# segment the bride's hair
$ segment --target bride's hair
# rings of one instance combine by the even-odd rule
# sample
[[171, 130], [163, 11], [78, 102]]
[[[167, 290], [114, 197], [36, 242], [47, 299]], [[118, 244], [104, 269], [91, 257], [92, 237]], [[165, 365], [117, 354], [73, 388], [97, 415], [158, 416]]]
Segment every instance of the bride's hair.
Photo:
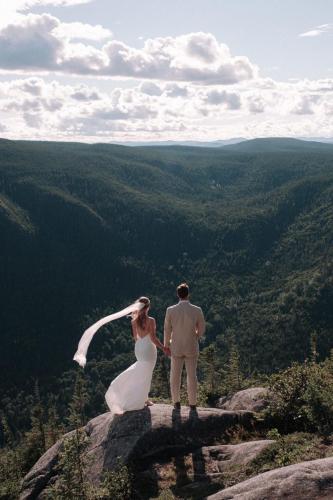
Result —
[[138, 324], [141, 329], [144, 330], [146, 326], [147, 320], [147, 312], [150, 306], [150, 301], [148, 297], [143, 296], [136, 300], [136, 302], [144, 303], [144, 306], [140, 311], [136, 312], [134, 319]]

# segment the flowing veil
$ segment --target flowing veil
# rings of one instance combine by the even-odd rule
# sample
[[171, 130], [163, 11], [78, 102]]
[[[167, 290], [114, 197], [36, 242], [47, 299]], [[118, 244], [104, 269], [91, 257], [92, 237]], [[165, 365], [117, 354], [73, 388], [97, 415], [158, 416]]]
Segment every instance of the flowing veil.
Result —
[[89, 346], [97, 330], [107, 323], [139, 311], [146, 305], [141, 302], [136, 302], [122, 310], [102, 318], [88, 328], [83, 334], [79, 342], [77, 350], [73, 358], [81, 367], [85, 367], [86, 363], [86, 357]]

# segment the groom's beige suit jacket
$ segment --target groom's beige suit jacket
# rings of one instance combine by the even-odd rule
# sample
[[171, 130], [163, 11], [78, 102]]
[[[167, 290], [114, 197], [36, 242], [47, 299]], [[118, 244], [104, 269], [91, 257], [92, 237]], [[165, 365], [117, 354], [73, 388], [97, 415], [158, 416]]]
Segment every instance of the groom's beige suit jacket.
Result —
[[199, 350], [198, 339], [205, 333], [205, 320], [201, 308], [192, 304], [187, 300], [181, 300], [179, 303], [168, 308], [166, 312], [164, 327], [164, 345], [170, 346], [172, 356], [187, 357], [198, 356]]

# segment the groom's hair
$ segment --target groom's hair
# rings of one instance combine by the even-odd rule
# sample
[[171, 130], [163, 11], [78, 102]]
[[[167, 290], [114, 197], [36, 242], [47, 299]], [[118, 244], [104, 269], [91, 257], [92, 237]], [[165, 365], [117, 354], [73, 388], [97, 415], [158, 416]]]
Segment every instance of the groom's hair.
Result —
[[180, 299], [185, 299], [189, 294], [189, 286], [186, 284], [188, 283], [181, 283], [177, 288], [177, 294]]

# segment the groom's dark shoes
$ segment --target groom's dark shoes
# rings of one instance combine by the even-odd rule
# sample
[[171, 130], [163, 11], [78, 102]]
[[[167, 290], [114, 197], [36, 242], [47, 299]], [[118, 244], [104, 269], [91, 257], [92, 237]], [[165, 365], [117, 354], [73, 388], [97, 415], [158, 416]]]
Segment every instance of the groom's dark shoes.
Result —
[[174, 405], [174, 409], [176, 410], [180, 410], [181, 408], [180, 402], [175, 402]]

